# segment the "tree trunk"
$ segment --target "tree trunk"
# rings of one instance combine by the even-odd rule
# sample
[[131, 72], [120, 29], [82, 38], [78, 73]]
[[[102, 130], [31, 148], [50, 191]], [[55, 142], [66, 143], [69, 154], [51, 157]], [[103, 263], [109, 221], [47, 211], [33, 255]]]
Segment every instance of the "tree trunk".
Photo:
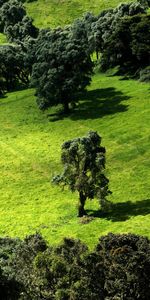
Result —
[[70, 112], [69, 107], [69, 106], [68, 102], [64, 102], [63, 106], [64, 108], [64, 112], [65, 114], [69, 114], [69, 110]]
[[81, 217], [85, 215], [86, 213], [84, 209], [85, 201], [86, 201], [86, 197], [83, 193], [82, 191], [80, 192], [79, 193], [79, 198], [78, 213], [78, 217]]

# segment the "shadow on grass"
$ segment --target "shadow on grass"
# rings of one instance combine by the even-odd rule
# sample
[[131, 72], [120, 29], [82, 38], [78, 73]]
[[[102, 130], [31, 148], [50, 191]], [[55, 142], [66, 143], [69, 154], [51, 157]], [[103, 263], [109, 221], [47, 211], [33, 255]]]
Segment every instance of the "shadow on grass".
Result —
[[110, 212], [105, 212], [105, 213], [101, 211], [86, 210], [87, 214], [88, 212], [89, 217], [93, 217], [102, 218], [113, 221], [114, 222], [121, 221], [125, 221], [129, 219], [133, 216], [138, 216], [140, 215], [145, 216], [149, 214], [150, 214], [150, 199], [145, 199], [147, 200], [142, 200], [134, 202], [128, 201], [126, 202], [113, 204], [112, 208]]
[[57, 112], [53, 114], [49, 114], [50, 120], [52, 122], [64, 119], [65, 117], [69, 117], [73, 120], [88, 119], [95, 119], [100, 118], [106, 115], [112, 115], [116, 113], [121, 113], [127, 111], [128, 105], [122, 104], [121, 102], [129, 99], [130, 97], [125, 95], [120, 91], [117, 90], [113, 87], [108, 87], [110, 88], [91, 90], [92, 91], [87, 91], [81, 95], [79, 103], [77, 107], [72, 111], [71, 111], [69, 115], [63, 114], [63, 112]]
[[71, 114], [70, 118], [74, 120], [83, 119], [95, 119], [103, 117], [107, 115], [112, 115], [116, 113], [121, 113], [127, 111], [128, 105], [122, 104], [121, 102], [129, 99], [130, 97], [125, 95], [120, 91], [119, 91], [112, 87], [108, 87], [110, 88], [92, 90], [86, 92], [82, 95], [81, 100], [78, 107], [73, 114]]
[[56, 111], [55, 113], [50, 113], [46, 116], [48, 117], [50, 122], [53, 122], [62, 120], [66, 117], [68, 117], [68, 114], [66, 114], [62, 111], [64, 110], [58, 110], [60, 111]]

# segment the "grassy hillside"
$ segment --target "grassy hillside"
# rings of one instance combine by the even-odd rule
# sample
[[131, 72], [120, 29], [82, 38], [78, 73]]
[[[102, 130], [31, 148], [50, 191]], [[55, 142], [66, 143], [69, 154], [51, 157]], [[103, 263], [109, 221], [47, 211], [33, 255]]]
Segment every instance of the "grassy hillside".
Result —
[[[150, 126], [149, 113], [150, 102], [148, 85], [131, 80], [122, 80], [118, 77], [112, 77], [98, 74], [93, 77], [93, 81], [87, 94], [76, 109], [70, 116], [60, 120], [55, 116], [55, 110], [51, 109], [45, 113], [40, 112], [36, 106], [33, 89], [9, 93], [6, 98], [0, 99], [0, 118], [1, 122], [0, 133], [0, 151], [1, 155], [0, 164], [0, 183], [1, 187], [0, 208], [1, 215], [0, 222], [0, 236], [18, 236], [22, 237], [38, 230], [53, 244], [59, 242], [65, 236], [70, 236], [80, 238], [92, 247], [97, 241], [98, 237], [111, 231], [115, 233], [131, 232], [150, 236], [150, 209], [149, 192], [150, 180], [148, 176], [150, 164], [150, 152], [149, 145], [150, 141], [149, 130]], [[60, 157], [60, 146], [66, 140], [86, 134], [90, 130], [97, 130], [103, 139], [103, 144], [107, 150], [107, 174], [110, 179], [110, 187], [113, 193], [110, 199], [115, 205], [112, 213], [101, 216], [98, 212], [98, 205], [96, 201], [88, 202], [86, 207], [94, 218], [89, 224], [83, 224], [76, 216], [77, 194], [72, 194], [68, 191], [62, 191], [57, 187], [53, 187], [50, 183], [51, 176], [61, 170]]]
[[84, 12], [90, 11], [96, 14], [98, 14], [101, 10], [117, 6], [119, 3], [124, 2], [131, 2], [128, 0], [122, 0], [124, 1], [115, 0], [111, 1], [111, 0], [71, 0], [39, 0], [32, 3], [30, 3], [26, 4], [28, 14], [33, 17], [35, 25], [42, 28], [46, 27], [50, 27], [63, 26], [63, 25], [71, 23], [74, 19], [82, 16]]
[[[149, 191], [150, 181], [149, 176], [150, 158], [150, 151], [149, 147], [150, 141], [149, 130], [150, 126], [149, 115], [150, 111], [149, 86], [132, 80], [124, 80], [120, 77], [113, 77], [101, 74], [96, 74], [88, 91], [75, 110], [70, 116], [63, 119], [58, 119], [53, 108], [45, 113], [39, 111], [36, 104], [33, 89], [26, 90], [10, 93], [4, 98], [0, 99], [0, 118], [1, 122], [0, 133], [0, 184], [1, 188], [0, 203], [0, 236], [23, 236], [40, 231], [50, 243], [54, 244], [59, 242], [65, 236], [76, 237], [84, 241], [92, 248], [96, 242], [99, 236], [111, 232], [117, 233], [130, 232], [150, 236], [150, 210]], [[52, 176], [61, 170], [60, 157], [60, 146], [66, 140], [86, 134], [90, 130], [97, 130], [103, 139], [103, 144], [107, 150], [107, 175], [110, 180], [110, 187], [113, 193], [109, 199], [115, 204], [112, 212], [104, 215], [99, 212], [97, 200], [87, 203], [86, 208], [92, 220], [86, 224], [86, 219], [81, 220], [76, 217], [77, 213], [76, 207], [78, 195], [66, 190], [62, 191], [57, 187], [52, 186], [50, 182]], [[87, 11], [97, 13], [103, 9], [116, 6], [120, 1], [92, 0], [73, 1], [49, 0], [39, 0], [35, 2], [26, 4], [28, 14], [34, 18], [36, 25], [40, 27], [55, 26], [67, 24]], [[0, 43], [6, 42], [5, 36], [0, 35]]]

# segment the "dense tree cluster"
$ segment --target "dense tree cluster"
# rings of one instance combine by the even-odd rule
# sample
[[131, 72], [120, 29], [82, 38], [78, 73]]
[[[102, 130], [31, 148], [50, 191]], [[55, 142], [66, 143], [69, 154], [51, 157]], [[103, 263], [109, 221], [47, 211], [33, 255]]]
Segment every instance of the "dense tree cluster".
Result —
[[142, 68], [144, 68], [150, 64], [150, 46], [149, 31], [150, 33], [149, 15], [145, 12], [148, 5], [148, 2], [141, 1], [141, 3], [137, 2], [125, 3], [120, 4], [117, 8], [104, 11], [101, 12], [96, 21], [91, 23], [91, 33], [94, 39], [96, 53], [98, 58], [98, 53], [101, 53], [100, 63], [102, 68], [104, 71], [110, 68], [116, 66], [120, 66], [121, 70], [128, 71], [135, 73]]
[[83, 21], [85, 22], [88, 33], [88, 35], [90, 39], [94, 39], [95, 49], [97, 53], [102, 53], [105, 48], [105, 46], [113, 33], [117, 29], [118, 25], [122, 19], [123, 18], [127, 16], [131, 16], [139, 14], [144, 13], [146, 9], [145, 6], [144, 6], [137, 2], [132, 2], [130, 3], [122, 3], [115, 8], [113, 9], [108, 9], [103, 11], [96, 17], [95, 18], [92, 14], [88, 13], [84, 16]]
[[105, 300], [120, 299], [149, 300], [150, 288], [150, 241], [146, 238], [131, 234], [120, 235], [108, 234], [107, 236], [101, 237], [98, 244], [93, 252], [89, 252], [87, 246], [80, 241], [67, 238], [64, 239], [63, 243], [55, 247], [49, 246], [39, 234], [35, 234], [26, 238], [22, 241], [18, 239], [0, 238], [0, 286], [1, 296], [3, 300], [38, 300], [60, 300], [64, 299], [83, 300]]
[[79, 195], [79, 199], [78, 216], [81, 217], [85, 214], [84, 206], [87, 198], [92, 199], [95, 197], [99, 199], [100, 204], [102, 209], [107, 204], [106, 197], [110, 192], [108, 186], [109, 181], [105, 175], [104, 171], [105, 169], [105, 148], [101, 146], [101, 138], [96, 132], [90, 131], [86, 137], [78, 138], [65, 142], [62, 146], [61, 160], [64, 167], [63, 173], [54, 177], [53, 182], [63, 187], [68, 186], [72, 192], [78, 191]]
[[105, 45], [105, 48], [103, 52], [101, 60], [101, 64], [104, 70], [115, 66], [119, 66], [122, 71], [135, 74], [144, 68], [150, 65], [150, 15], [136, 15], [136, 16], [124, 18], [119, 23], [117, 28], [112, 34]]

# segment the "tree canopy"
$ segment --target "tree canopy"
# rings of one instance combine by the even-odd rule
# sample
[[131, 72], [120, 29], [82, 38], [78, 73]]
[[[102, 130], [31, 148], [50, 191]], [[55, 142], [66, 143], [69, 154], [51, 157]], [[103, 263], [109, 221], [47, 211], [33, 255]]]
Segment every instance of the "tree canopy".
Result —
[[130, 17], [125, 18], [120, 21], [117, 28], [110, 37], [108, 41], [105, 45], [105, 49], [102, 55], [101, 62], [103, 69], [105, 69], [116, 66], [120, 66], [118, 67], [125, 72], [136, 74], [142, 69], [150, 65], [150, 16], [145, 14], [141, 15], [137, 15]]
[[146, 10], [145, 6], [137, 2], [131, 2], [129, 3], [123, 3], [119, 4], [116, 8], [112, 9], [108, 9], [103, 11], [98, 15], [97, 20], [91, 23], [91, 30], [93, 37], [94, 35], [95, 43], [95, 50], [98, 52], [103, 53], [103, 52], [107, 46], [112, 35], [117, 29], [120, 22], [124, 17], [138, 15], [136, 14], [144, 13]]
[[74, 26], [69, 26], [64, 29], [58, 28], [54, 30], [47, 30], [41, 31], [37, 40], [36, 46], [36, 62], [33, 66], [33, 69], [31, 82], [36, 89], [37, 101], [40, 109], [45, 109], [51, 106], [62, 104], [66, 113], [69, 109], [69, 103], [73, 103], [78, 100], [80, 92], [82, 92], [90, 82], [93, 69], [93, 64], [91, 60], [88, 45], [87, 33], [83, 23], [79, 21], [72, 25]]

